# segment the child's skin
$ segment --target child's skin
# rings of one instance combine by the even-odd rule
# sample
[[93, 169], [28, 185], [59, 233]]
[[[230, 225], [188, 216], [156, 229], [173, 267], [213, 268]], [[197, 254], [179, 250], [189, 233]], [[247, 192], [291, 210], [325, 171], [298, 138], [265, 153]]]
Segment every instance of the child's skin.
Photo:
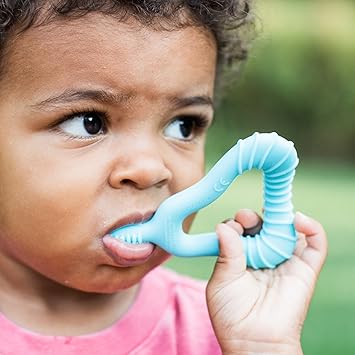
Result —
[[[133, 20], [123, 23], [110, 17], [93, 13], [79, 19], [29, 29], [9, 45], [6, 60], [7, 69], [1, 78], [0, 103], [0, 254], [0, 311], [16, 323], [39, 333], [55, 335], [78, 335], [94, 332], [109, 326], [119, 319], [132, 304], [143, 276], [168, 258], [168, 254], [158, 247], [144, 246], [136, 250], [121, 251], [120, 258], [114, 257], [102, 238], [119, 224], [149, 217], [164, 199], [198, 181], [204, 175], [204, 146], [207, 129], [212, 122], [216, 56], [216, 47], [212, 35], [200, 28], [191, 27], [167, 32], [145, 28]], [[239, 234], [246, 228], [259, 224], [258, 216], [250, 211], [240, 211], [234, 220], [217, 226], [221, 252], [207, 289], [207, 301], [214, 330], [224, 353], [301, 353], [300, 333], [317, 278], [325, 258], [327, 246], [324, 232], [320, 224], [298, 214], [295, 222], [297, 230], [306, 236], [307, 242], [299, 246], [296, 256], [275, 270], [246, 271]], [[99, 112], [86, 115], [96, 123], [97, 134], [89, 134], [84, 128], [80, 113], [61, 123], [57, 122], [73, 112]], [[203, 124], [194, 124], [194, 116], [204, 116]], [[193, 217], [185, 222], [188, 229]], [[101, 124], [104, 111], [107, 117]]]

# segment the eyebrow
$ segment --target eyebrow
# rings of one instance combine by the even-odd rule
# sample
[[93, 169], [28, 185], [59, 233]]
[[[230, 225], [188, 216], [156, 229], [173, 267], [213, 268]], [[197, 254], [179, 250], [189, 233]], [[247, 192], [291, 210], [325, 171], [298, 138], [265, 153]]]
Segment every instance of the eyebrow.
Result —
[[[33, 109], [44, 109], [63, 105], [79, 101], [94, 101], [100, 104], [123, 104], [128, 102], [134, 98], [134, 94], [114, 93], [104, 90], [82, 89], [77, 90], [69, 89], [61, 93], [50, 97], [31, 106]], [[213, 99], [207, 95], [197, 95], [199, 96], [184, 97], [168, 96], [168, 100], [174, 105], [176, 109], [185, 107], [198, 105], [201, 106], [210, 106], [214, 109]]]
[[198, 105], [203, 106], [210, 106], [214, 108], [213, 100], [210, 96], [206, 95], [200, 95], [202, 96], [182, 97], [171, 97], [169, 101], [173, 103], [176, 108], [182, 108], [190, 106]]

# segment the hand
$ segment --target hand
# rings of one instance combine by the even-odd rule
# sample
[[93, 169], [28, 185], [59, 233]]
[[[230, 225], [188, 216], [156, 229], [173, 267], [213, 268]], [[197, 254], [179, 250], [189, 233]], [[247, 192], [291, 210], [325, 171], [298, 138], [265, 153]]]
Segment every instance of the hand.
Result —
[[326, 257], [327, 251], [326, 235], [321, 225], [316, 221], [300, 213], [296, 214], [294, 222], [299, 236], [295, 252], [292, 258], [280, 265], [274, 269], [255, 270], [246, 268], [246, 261], [242, 248], [242, 243], [239, 236], [246, 230], [256, 226], [260, 229], [262, 221], [253, 211], [243, 210], [236, 215], [234, 220], [218, 225], [216, 230], [219, 239], [220, 253], [206, 291], [207, 301], [211, 321], [216, 335], [224, 354], [301, 354], [300, 335], [317, 279]]

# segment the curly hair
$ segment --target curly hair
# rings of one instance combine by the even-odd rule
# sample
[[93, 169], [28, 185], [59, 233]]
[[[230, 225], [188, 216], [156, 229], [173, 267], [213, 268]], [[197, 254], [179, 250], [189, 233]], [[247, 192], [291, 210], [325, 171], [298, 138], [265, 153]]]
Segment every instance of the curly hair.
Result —
[[202, 26], [212, 33], [216, 41], [217, 49], [217, 85], [221, 86], [221, 83], [225, 82], [226, 72], [237, 71], [240, 65], [247, 57], [250, 40], [253, 32], [253, 17], [251, 11], [251, 0], [120, 0], [0, 0], [0, 75], [6, 68], [5, 59], [7, 46], [11, 40], [32, 26], [38, 26], [53, 21], [79, 17], [91, 12], [97, 12], [116, 17], [122, 21], [129, 17], [133, 17], [145, 26], [160, 27], [167, 30], [179, 28], [190, 25]]

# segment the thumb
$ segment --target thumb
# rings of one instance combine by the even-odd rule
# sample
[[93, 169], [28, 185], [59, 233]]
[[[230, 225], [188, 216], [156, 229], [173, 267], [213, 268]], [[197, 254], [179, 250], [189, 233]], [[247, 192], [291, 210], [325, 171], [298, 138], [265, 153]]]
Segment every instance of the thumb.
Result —
[[223, 331], [222, 338], [225, 337], [225, 330], [233, 327], [248, 316], [260, 297], [260, 291], [257, 281], [253, 276], [246, 268], [246, 259], [244, 254], [242, 241], [238, 232], [229, 225], [225, 224], [218, 224], [216, 231], [219, 241], [219, 254], [211, 277], [207, 285], [206, 294], [207, 303], [210, 316], [215, 329]]
[[219, 254], [212, 274], [211, 281], [220, 284], [220, 283], [229, 282], [242, 276], [246, 271], [246, 259], [243, 250], [243, 245], [240, 236], [237, 231], [230, 226], [222, 223], [217, 225], [216, 231], [219, 242]]

